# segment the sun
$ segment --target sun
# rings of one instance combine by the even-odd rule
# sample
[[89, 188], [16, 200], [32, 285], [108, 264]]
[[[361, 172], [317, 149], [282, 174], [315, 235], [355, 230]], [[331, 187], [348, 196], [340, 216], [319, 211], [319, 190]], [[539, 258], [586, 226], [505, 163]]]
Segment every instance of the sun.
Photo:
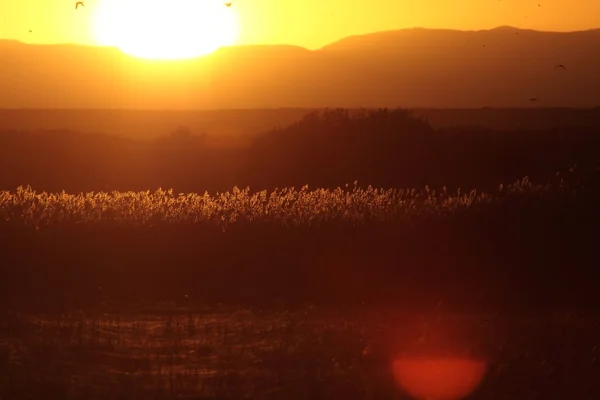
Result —
[[181, 59], [197, 57], [211, 53], [220, 47], [236, 44], [238, 34], [238, 22], [234, 7], [227, 7], [222, 1], [216, 0], [103, 0], [95, 6], [93, 18], [93, 37], [100, 45], [116, 46], [126, 53], [137, 57], [151, 59]]

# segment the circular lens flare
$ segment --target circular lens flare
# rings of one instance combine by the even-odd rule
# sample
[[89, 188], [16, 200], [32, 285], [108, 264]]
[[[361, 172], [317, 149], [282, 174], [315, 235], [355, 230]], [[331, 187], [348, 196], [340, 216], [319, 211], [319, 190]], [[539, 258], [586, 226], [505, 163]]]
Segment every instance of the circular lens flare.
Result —
[[479, 360], [456, 358], [404, 358], [393, 361], [393, 374], [396, 381], [401, 388], [413, 398], [421, 400], [458, 400], [463, 399], [469, 395], [479, 386], [486, 372], [487, 366], [484, 361]]

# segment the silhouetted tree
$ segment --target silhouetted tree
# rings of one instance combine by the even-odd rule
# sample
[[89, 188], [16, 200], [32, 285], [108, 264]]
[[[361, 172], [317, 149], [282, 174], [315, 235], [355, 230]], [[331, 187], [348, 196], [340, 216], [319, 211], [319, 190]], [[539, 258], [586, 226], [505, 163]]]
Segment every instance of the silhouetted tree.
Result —
[[189, 126], [184, 126], [182, 125], [177, 128], [173, 131], [171, 133], [171, 137], [176, 140], [182, 141], [191, 139], [192, 135], [192, 134], [191, 130]]

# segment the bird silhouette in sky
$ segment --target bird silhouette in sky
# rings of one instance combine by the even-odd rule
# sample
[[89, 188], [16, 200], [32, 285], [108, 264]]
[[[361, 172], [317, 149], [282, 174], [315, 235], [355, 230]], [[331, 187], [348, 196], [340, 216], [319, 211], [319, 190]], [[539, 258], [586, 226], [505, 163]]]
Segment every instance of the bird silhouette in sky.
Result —
[[229, 7], [233, 4], [230, 2], [224, 3], [225, 5], [225, 6]]
[[566, 68], [563, 64], [559, 64], [554, 67], [556, 69], [561, 69], [566, 70]]
[[84, 2], [82, 1], [78, 1], [77, 3], [76, 1], [75, 8], [76, 9], [78, 9], [79, 6], [85, 7]]

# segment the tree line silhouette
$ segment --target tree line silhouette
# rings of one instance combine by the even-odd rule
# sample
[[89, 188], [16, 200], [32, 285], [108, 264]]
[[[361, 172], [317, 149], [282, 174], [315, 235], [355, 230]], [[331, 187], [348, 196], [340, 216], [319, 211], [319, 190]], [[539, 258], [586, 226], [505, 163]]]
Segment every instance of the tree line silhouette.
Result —
[[311, 111], [296, 123], [256, 135], [251, 148], [213, 148], [206, 145], [206, 134], [195, 134], [184, 126], [156, 141], [140, 140], [103, 134], [91, 134], [62, 130], [0, 131], [0, 189], [12, 190], [21, 185], [30, 185], [37, 190], [56, 191], [144, 190], [170, 187], [179, 192], [226, 191], [236, 185], [257, 190], [288, 186], [335, 187], [358, 181], [360, 185], [371, 185], [379, 187], [437, 187], [486, 189], [527, 176], [537, 181], [551, 179], [555, 173], [576, 164], [583, 168], [598, 165], [600, 157], [600, 137], [598, 129], [581, 127], [569, 129], [496, 131], [492, 129], [434, 129], [424, 118], [415, 116], [408, 109], [361, 110], [331, 109]]

